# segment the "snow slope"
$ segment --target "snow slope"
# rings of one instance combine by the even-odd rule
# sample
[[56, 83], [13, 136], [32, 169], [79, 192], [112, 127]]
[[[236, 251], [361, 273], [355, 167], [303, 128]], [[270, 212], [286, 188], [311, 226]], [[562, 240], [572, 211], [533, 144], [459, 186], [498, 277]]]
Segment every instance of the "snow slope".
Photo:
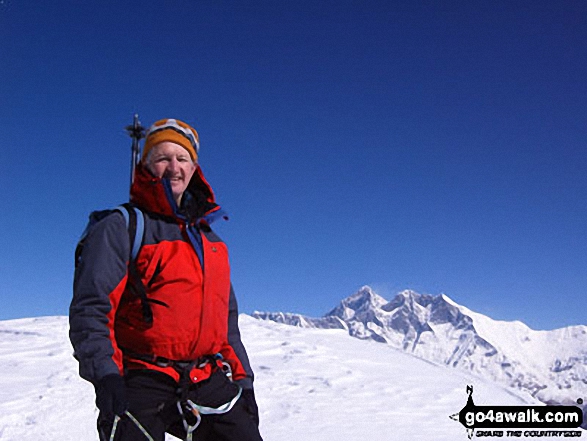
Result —
[[[466, 385], [473, 384], [475, 403], [479, 405], [510, 405], [539, 404], [534, 399], [468, 373], [425, 361], [389, 346], [350, 337], [347, 331], [339, 329], [310, 329], [294, 327], [240, 315], [241, 331], [256, 374], [256, 392], [261, 412], [261, 430], [265, 441], [369, 440], [374, 441], [407, 440], [466, 441], [465, 428], [448, 417], [466, 405]], [[0, 440], [5, 441], [61, 441], [98, 440], [94, 429], [97, 413], [94, 406], [93, 388], [77, 376], [77, 368], [67, 336], [68, 325], [66, 316], [0, 321]]]

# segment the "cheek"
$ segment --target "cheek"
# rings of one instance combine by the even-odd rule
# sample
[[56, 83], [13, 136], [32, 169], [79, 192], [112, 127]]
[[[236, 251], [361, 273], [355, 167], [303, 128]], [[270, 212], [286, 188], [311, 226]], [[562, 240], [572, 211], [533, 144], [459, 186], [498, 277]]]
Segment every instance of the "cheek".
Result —
[[152, 173], [157, 177], [161, 178], [164, 176], [166, 168], [164, 165], [160, 164], [153, 164], [150, 168]]
[[191, 179], [196, 169], [196, 167], [192, 165], [192, 166], [187, 167], [185, 170], [185, 175], [187, 179], [185, 179], [189, 182]]

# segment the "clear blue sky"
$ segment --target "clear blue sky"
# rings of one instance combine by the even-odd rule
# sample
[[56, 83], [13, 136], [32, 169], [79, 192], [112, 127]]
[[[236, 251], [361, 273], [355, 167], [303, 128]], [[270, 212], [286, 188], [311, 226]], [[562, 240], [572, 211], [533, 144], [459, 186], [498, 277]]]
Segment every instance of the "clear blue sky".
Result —
[[128, 197], [130, 141], [123, 129], [137, 112], [145, 126], [160, 118], [175, 117], [193, 124], [201, 135], [201, 166], [231, 220], [216, 227], [231, 249], [233, 280], [242, 311], [288, 311], [320, 316], [366, 283], [388, 299], [404, 288], [432, 294], [443, 293], [472, 309], [500, 320], [521, 320], [537, 330], [587, 323], [584, 306], [587, 295], [587, 4], [583, 1], [357, 1], [341, 0], [225, 1], [221, 0], [123, 1], [105, 0], [100, 2], [1, 0], [0, 7], [0, 319], [67, 313], [71, 293], [74, 247], [91, 210], [113, 207]]

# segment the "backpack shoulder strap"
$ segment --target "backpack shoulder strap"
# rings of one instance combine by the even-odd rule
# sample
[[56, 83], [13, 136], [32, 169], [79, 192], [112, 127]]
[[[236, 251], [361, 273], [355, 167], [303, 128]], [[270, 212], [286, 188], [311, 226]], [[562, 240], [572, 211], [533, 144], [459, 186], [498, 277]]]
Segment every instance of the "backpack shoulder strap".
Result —
[[139, 208], [128, 203], [117, 206], [114, 210], [118, 211], [124, 216], [129, 235], [131, 249], [130, 262], [135, 262], [143, 242], [144, 234], [144, 213]]
[[143, 243], [145, 227], [144, 213], [138, 208], [129, 203], [124, 203], [112, 209], [92, 212], [89, 217], [89, 221], [79, 241], [75, 251], [75, 265], [76, 271], [81, 260], [81, 256], [84, 245], [90, 229], [94, 225], [115, 211], [120, 212], [124, 217], [129, 236], [130, 246], [130, 253], [128, 265], [129, 271], [129, 276], [127, 280], [127, 285], [141, 300], [144, 319], [148, 324], [152, 324], [153, 320], [153, 314], [147, 296], [147, 291], [136, 264], [136, 259]]
[[[133, 209], [131, 205], [127, 203], [119, 206], [113, 209], [97, 210], [90, 213], [88, 222], [78, 241], [75, 252], [75, 268], [79, 265], [81, 259], [81, 255], [87, 238], [92, 228], [101, 221], [111, 214], [116, 211], [120, 212], [124, 217], [130, 240], [131, 250], [130, 259], [132, 260], [136, 258], [142, 244], [144, 231], [144, 226], [143, 213], [137, 208]], [[140, 221], [133, 220], [132, 217], [136, 218], [140, 217]]]
[[138, 207], [125, 203], [114, 209], [121, 212], [125, 219], [129, 235], [131, 252], [128, 266], [129, 270], [128, 287], [140, 298], [144, 320], [148, 324], [152, 324], [153, 320], [153, 314], [148, 300], [146, 287], [143, 282], [139, 271], [136, 264], [137, 257], [143, 242], [145, 225], [144, 218], [144, 214]]

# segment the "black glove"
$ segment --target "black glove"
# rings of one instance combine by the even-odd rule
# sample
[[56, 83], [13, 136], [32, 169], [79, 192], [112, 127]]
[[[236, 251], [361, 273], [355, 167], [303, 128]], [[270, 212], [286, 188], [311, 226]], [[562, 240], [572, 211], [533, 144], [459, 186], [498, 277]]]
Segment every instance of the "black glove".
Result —
[[96, 398], [96, 405], [102, 414], [108, 418], [113, 418], [115, 415], [122, 416], [127, 409], [128, 405], [126, 394], [126, 387], [123, 377], [117, 374], [109, 374], [101, 379], [95, 384]]
[[259, 415], [258, 408], [255, 397], [254, 390], [252, 389], [243, 389], [241, 397], [244, 401], [245, 409], [254, 420], [258, 427], [259, 424]]

